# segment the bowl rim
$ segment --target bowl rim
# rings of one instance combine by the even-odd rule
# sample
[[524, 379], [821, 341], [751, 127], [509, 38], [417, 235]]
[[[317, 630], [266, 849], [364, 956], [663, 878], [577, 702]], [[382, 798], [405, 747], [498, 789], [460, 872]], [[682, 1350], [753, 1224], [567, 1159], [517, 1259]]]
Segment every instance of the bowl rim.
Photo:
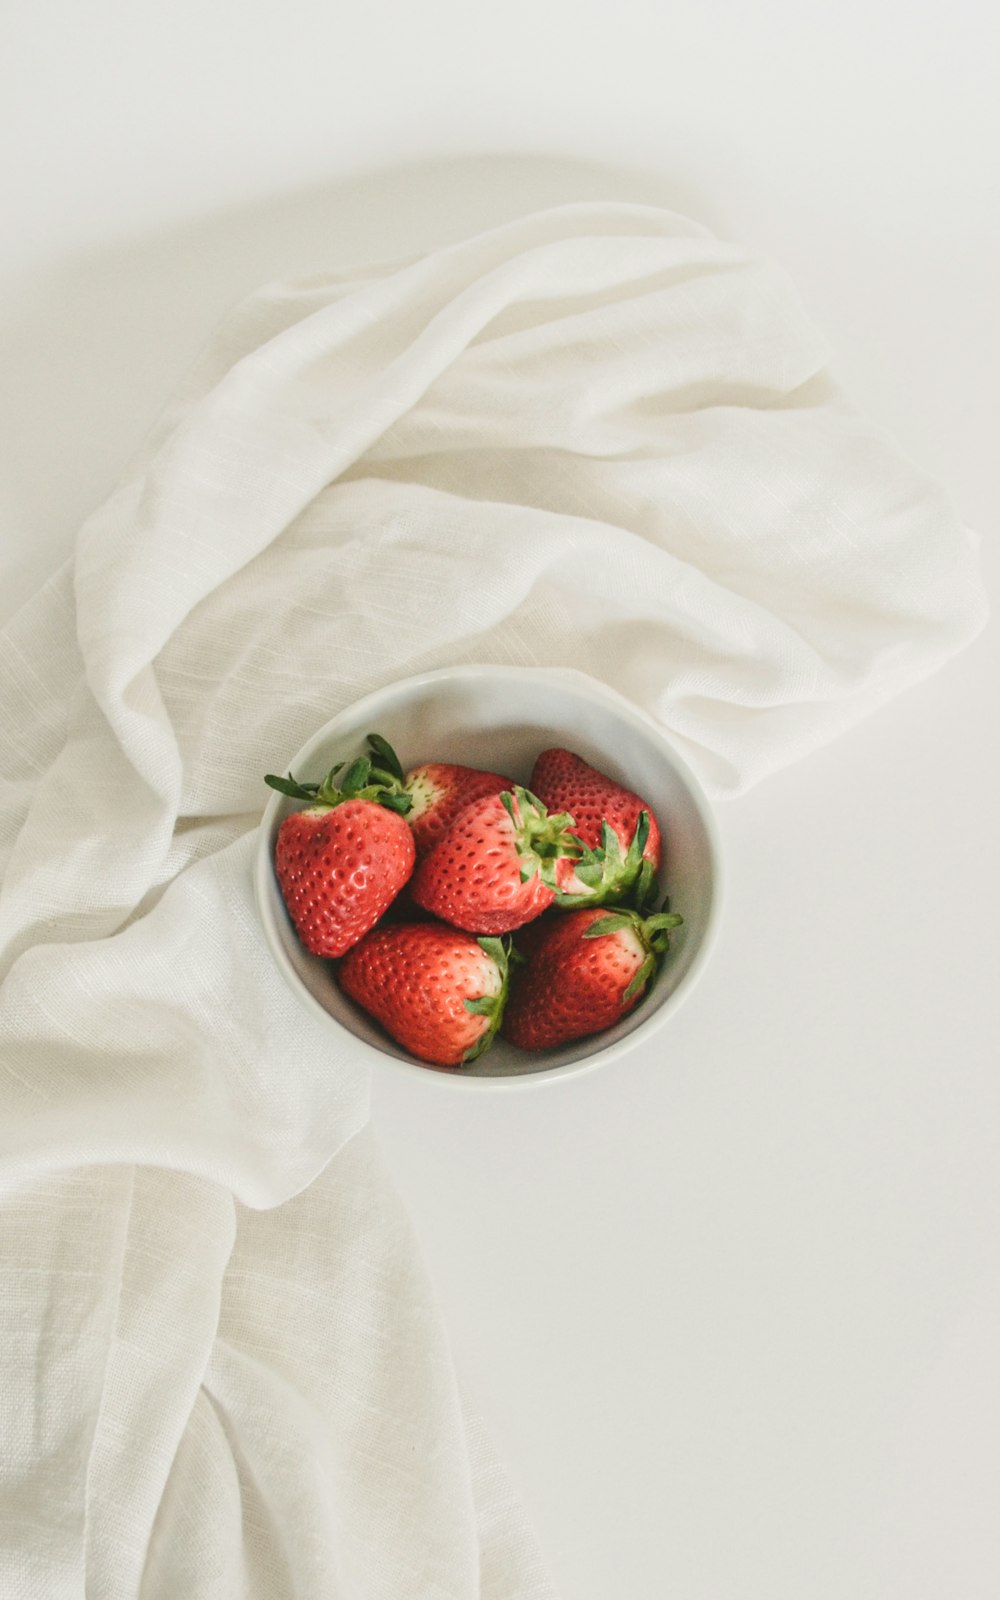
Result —
[[273, 921], [269, 895], [274, 879], [269, 837], [274, 818], [286, 799], [277, 791], [272, 791], [257, 826], [253, 870], [254, 897], [258, 916], [270, 954], [287, 985], [307, 1011], [342, 1034], [370, 1065], [386, 1065], [445, 1089], [484, 1090], [540, 1088], [596, 1070], [636, 1048], [686, 1000], [701, 975], [717, 939], [725, 886], [719, 828], [702, 784], [666, 732], [648, 713], [605, 683], [578, 669], [472, 663], [429, 670], [394, 680], [349, 703], [315, 731], [288, 763], [290, 771], [301, 767], [337, 730], [338, 725], [402, 690], [410, 691], [456, 679], [555, 679], [580, 688], [590, 700], [601, 701], [637, 729], [664, 746], [688, 792], [705, 832], [711, 865], [712, 893], [702, 938], [681, 983], [649, 1017], [652, 1026], [648, 1031], [643, 1020], [630, 1033], [579, 1061], [517, 1073], [482, 1076], [443, 1069], [394, 1056], [352, 1033], [305, 987], [288, 956]]

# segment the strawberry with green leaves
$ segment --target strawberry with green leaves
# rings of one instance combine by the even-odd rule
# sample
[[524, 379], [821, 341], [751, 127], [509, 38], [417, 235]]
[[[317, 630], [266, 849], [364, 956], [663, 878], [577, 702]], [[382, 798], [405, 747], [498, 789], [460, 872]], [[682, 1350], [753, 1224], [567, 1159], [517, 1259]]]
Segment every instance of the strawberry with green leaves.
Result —
[[668, 947], [670, 930], [681, 923], [681, 917], [664, 911], [644, 918], [635, 911], [589, 907], [568, 911], [529, 928], [517, 943], [527, 962], [514, 977], [503, 1025], [503, 1036], [514, 1045], [527, 1050], [553, 1049], [612, 1027], [635, 1008], [647, 993]]
[[413, 833], [418, 860], [422, 859], [444, 835], [459, 812], [473, 801], [512, 788], [512, 779], [492, 771], [438, 761], [425, 762], [405, 772], [393, 747], [380, 734], [368, 734], [367, 739], [371, 761], [382, 775], [390, 792], [408, 797], [407, 821]]
[[303, 946], [315, 955], [332, 958], [341, 956], [373, 927], [412, 874], [415, 862], [414, 838], [404, 818], [410, 799], [397, 793], [367, 757], [335, 766], [320, 783], [304, 783], [270, 774], [264, 779], [272, 788], [307, 805], [283, 819], [276, 840], [274, 862], [279, 889]]
[[437, 922], [383, 926], [371, 932], [350, 950], [337, 969], [337, 981], [343, 992], [370, 1015], [411, 1055], [440, 1066], [462, 1066], [488, 1050], [501, 1021], [508, 990], [509, 943], [498, 938], [477, 938]]
[[418, 866], [411, 884], [412, 900], [437, 917], [469, 932], [494, 935], [509, 932], [539, 916], [555, 899], [556, 876], [561, 862], [579, 857], [583, 847], [570, 830], [573, 818], [565, 814], [550, 814], [535, 796], [518, 785], [497, 795], [489, 795], [467, 805], [458, 815], [444, 836]]
[[378, 734], [370, 734], [368, 740], [373, 760], [392, 774], [411, 803], [406, 817], [414, 836], [418, 860], [422, 859], [444, 835], [460, 811], [473, 801], [512, 788], [512, 780], [495, 772], [452, 763], [434, 761], [422, 763], [405, 773], [391, 745]]
[[573, 830], [587, 848], [573, 868], [566, 867], [561, 871], [557, 900], [562, 907], [593, 906], [629, 899], [640, 908], [647, 908], [656, 895], [655, 876], [661, 860], [661, 836], [654, 812], [645, 800], [568, 750], [556, 746], [541, 752], [534, 765], [530, 786], [547, 807], [572, 813], [574, 820]]

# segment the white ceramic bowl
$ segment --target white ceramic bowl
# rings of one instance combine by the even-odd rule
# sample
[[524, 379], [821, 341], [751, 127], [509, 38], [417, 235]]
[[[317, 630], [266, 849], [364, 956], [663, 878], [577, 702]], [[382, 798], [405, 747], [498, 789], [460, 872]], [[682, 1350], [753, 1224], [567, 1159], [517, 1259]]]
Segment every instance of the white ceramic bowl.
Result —
[[717, 833], [706, 801], [692, 773], [651, 719], [604, 685], [574, 670], [483, 666], [442, 669], [396, 682], [360, 700], [326, 724], [288, 761], [276, 756], [276, 769], [306, 781], [320, 779], [334, 762], [365, 753], [368, 732], [383, 734], [396, 750], [405, 769], [433, 759], [498, 770], [527, 785], [536, 755], [554, 744], [568, 748], [649, 800], [665, 835], [660, 887], [685, 921], [671, 936], [671, 948], [648, 997], [615, 1028], [554, 1051], [524, 1052], [498, 1037], [484, 1056], [462, 1069], [440, 1069], [415, 1061], [338, 990], [330, 963], [307, 953], [299, 943], [280, 896], [273, 870], [274, 843], [281, 820], [298, 805], [274, 792], [260, 824], [255, 875], [257, 901], [264, 930], [277, 965], [305, 1006], [335, 1030], [353, 1034], [360, 1056], [436, 1081], [479, 1088], [533, 1084], [560, 1079], [614, 1060], [662, 1027], [690, 990], [707, 957], [718, 917], [721, 883]]

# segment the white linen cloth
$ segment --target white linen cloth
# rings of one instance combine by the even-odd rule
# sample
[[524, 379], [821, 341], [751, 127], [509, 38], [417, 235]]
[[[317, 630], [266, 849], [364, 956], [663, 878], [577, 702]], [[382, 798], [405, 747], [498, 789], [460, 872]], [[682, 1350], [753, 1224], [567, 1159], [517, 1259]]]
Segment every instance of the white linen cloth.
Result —
[[632, 206], [584, 204], [523, 219], [415, 262], [261, 292], [235, 314], [115, 495], [81, 530], [74, 558], [0, 636], [0, 746], [3, 750], [0, 1061], [2, 1188], [0, 1594], [109, 1600], [541, 1600], [552, 1593], [522, 1519], [479, 1433], [464, 1422], [447, 1345], [410, 1234], [367, 1128], [367, 1074], [300, 1010], [270, 966], [254, 915], [248, 872], [265, 770], [281, 769], [312, 730], [362, 693], [405, 673], [464, 660], [583, 668], [654, 714], [717, 794], [733, 793], [827, 739], [959, 650], [984, 621], [974, 544], [939, 494], [851, 409], [826, 372], [826, 352], [781, 273], [672, 213]]

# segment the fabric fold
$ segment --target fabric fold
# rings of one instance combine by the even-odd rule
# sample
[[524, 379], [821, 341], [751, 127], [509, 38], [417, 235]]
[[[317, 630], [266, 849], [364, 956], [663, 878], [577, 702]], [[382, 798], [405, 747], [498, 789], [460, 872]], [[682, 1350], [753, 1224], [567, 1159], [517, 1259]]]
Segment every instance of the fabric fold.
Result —
[[827, 350], [782, 272], [671, 212], [610, 203], [555, 208], [404, 263], [262, 290], [230, 317], [109, 501], [81, 529], [72, 563], [0, 633], [0, 1145], [5, 1155], [0, 1227], [0, 1327], [8, 1350], [0, 1582], [3, 1592], [148, 1600], [549, 1600], [553, 1593], [522, 1515], [478, 1425], [466, 1425], [447, 1345], [414, 1243], [368, 1132], [368, 1072], [300, 1007], [271, 964], [252, 905], [250, 865], [266, 770], [280, 770], [318, 726], [359, 696], [408, 673], [471, 661], [587, 671], [654, 716], [716, 795], [734, 795], [837, 734], [942, 664], [974, 636], [986, 617], [974, 541], [941, 494], [854, 410], [829, 371]]

